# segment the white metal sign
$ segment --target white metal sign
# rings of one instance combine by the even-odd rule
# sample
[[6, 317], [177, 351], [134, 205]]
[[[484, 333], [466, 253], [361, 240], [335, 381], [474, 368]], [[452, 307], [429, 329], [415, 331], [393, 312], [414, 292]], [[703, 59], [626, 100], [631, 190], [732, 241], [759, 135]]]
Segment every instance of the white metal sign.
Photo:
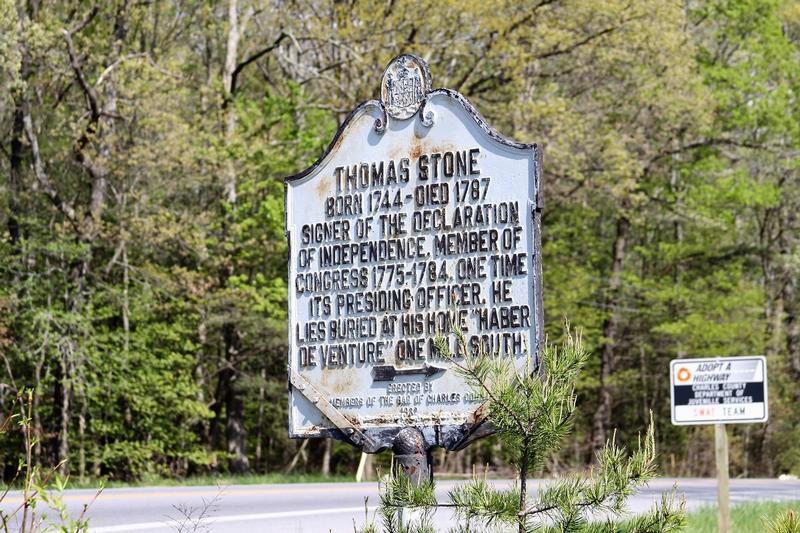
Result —
[[419, 57], [404, 55], [392, 61], [383, 77], [382, 100], [363, 103], [344, 122], [328, 150], [313, 167], [286, 180], [286, 229], [289, 242], [289, 338], [290, 434], [294, 437], [335, 436], [372, 451], [388, 445], [392, 432], [409, 425], [424, 429], [427, 444], [458, 448], [481, 421], [478, 399], [434, 347], [436, 334], [447, 334], [454, 322], [464, 331], [468, 347], [515, 358], [520, 366], [529, 364], [542, 342], [541, 278], [539, 221], [540, 153], [536, 145], [515, 143], [493, 130], [461, 94], [447, 89], [431, 90], [428, 67]]
[[678, 359], [670, 361], [672, 420], [674, 425], [690, 425], [699, 424], [765, 422], [768, 418], [768, 404], [766, 359], [762, 356]]

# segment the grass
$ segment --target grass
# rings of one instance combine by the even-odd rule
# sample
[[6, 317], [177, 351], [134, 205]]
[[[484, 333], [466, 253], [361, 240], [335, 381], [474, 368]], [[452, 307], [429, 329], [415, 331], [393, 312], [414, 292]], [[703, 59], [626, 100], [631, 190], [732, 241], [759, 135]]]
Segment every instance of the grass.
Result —
[[[153, 486], [192, 486], [215, 485], [221, 484], [226, 485], [284, 484], [299, 483], [344, 482], [354, 482], [354, 476], [339, 476], [333, 475], [326, 477], [320, 474], [291, 474], [275, 473], [270, 474], [218, 475], [210, 475], [194, 476], [182, 479], [170, 478], [164, 478], [156, 476], [146, 476], [137, 481], [131, 482], [109, 480], [104, 483], [107, 488], [124, 487]], [[98, 480], [91, 480], [81, 483], [75, 478], [70, 478], [70, 488], [93, 488], [99, 486]]]
[[[731, 509], [731, 520], [732, 528], [731, 533], [751, 533], [765, 531], [765, 525], [762, 517], [774, 518], [777, 514], [791, 510], [800, 513], [800, 500], [795, 501], [785, 501], [777, 502], [773, 501], [757, 502], [751, 502], [733, 505]], [[717, 507], [708, 506], [687, 514], [688, 526], [681, 533], [717, 533], [718, 529], [717, 516]]]
[[[333, 475], [326, 477], [319, 474], [289, 474], [277, 473], [273, 474], [221, 475], [206, 475], [183, 478], [165, 478], [157, 476], [143, 476], [140, 480], [130, 481], [88, 479], [81, 481], [76, 475], [69, 478], [68, 489], [95, 489], [101, 486], [108, 488], [118, 488], [164, 486], [174, 486], [237, 485], [309, 483], [332, 482], [354, 482], [354, 476]], [[0, 482], [0, 494], [5, 486]]]

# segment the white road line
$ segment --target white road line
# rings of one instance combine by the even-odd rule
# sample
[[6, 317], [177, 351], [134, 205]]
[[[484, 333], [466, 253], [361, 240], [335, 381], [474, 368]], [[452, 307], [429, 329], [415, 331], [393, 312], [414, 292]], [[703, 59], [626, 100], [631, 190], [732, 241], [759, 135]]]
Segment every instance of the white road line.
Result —
[[[364, 505], [360, 507], [321, 509], [253, 514], [205, 517], [199, 520], [186, 520], [196, 525], [256, 520], [264, 520], [310, 516], [337, 513], [356, 513], [365, 511]], [[89, 533], [107, 533], [141, 531], [168, 528], [174, 528], [182, 522], [175, 519], [157, 522], [147, 522], [90, 528]], [[370, 512], [376, 509], [376, 507], [368, 507]]]

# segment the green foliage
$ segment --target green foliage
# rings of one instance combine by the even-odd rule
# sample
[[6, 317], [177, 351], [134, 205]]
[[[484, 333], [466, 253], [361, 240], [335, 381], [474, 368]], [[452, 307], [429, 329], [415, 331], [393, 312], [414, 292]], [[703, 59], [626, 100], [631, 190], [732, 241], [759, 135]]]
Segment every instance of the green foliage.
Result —
[[9, 415], [0, 419], [0, 436], [17, 430], [24, 438], [24, 456], [20, 458], [14, 477], [22, 485], [18, 495], [10, 492], [10, 485], [0, 495], [0, 503], [11, 495], [20, 497], [20, 503], [9, 512], [0, 511], [0, 531], [7, 533], [13, 528], [20, 533], [33, 533], [41, 531], [59, 531], [65, 533], [78, 533], [88, 531], [89, 521], [86, 515], [88, 509], [104, 488], [100, 488], [91, 502], [85, 505], [80, 514], [76, 517], [70, 514], [64, 501], [63, 494], [68, 485], [69, 477], [60, 475], [57, 471], [60, 465], [46, 470], [32, 463], [32, 454], [34, 447], [38, 444], [33, 434], [32, 423], [33, 391], [27, 390], [22, 392], [16, 397]]
[[763, 518], [766, 529], [769, 533], [795, 533], [800, 532], [800, 516], [797, 511], [790, 510], [779, 514], [773, 518], [765, 517]]
[[[227, 473], [234, 463], [262, 473], [282, 470], [298, 449], [285, 432], [286, 269], [282, 178], [306, 167], [322, 154], [345, 115], [359, 102], [375, 97], [383, 65], [400, 52], [420, 53], [430, 63], [435, 85], [460, 90], [503, 134], [545, 146], [543, 249], [546, 325], [556, 342], [567, 338], [563, 315], [582, 324], [587, 359], [574, 388], [578, 410], [572, 417], [539, 419], [557, 438], [574, 424], [573, 443], [558, 452], [558, 464], [576, 470], [588, 463], [614, 426], [620, 442], [632, 442], [652, 410], [664, 464], [674, 474], [708, 475], [708, 431], [669, 425], [667, 362], [678, 355], [766, 354], [769, 362], [772, 419], [767, 427], [734, 428], [733, 474], [760, 475], [800, 470], [800, 331], [798, 325], [800, 254], [800, 161], [800, 8], [789, 0], [622, 0], [584, 1], [440, 0], [344, 3], [239, 1], [235, 88], [226, 61], [232, 28], [226, 3], [200, 2], [67, 3], [0, 0], [0, 406], [26, 387], [36, 390], [33, 424], [39, 442], [32, 461], [40, 465], [59, 464], [79, 477], [118, 480]], [[0, 476], [7, 480], [15, 470], [23, 439], [15, 433], [0, 436]], [[518, 440], [510, 436], [488, 454], [521, 462]], [[332, 470], [352, 472], [357, 454], [336, 445]], [[313, 443], [298, 470], [318, 471], [324, 447]], [[536, 409], [551, 408], [566, 398], [535, 389]], [[536, 470], [556, 449], [526, 458]], [[611, 405], [605, 420], [600, 399], [607, 395]], [[520, 407], [518, 398], [501, 396], [506, 405]], [[630, 224], [620, 240], [619, 221]]]
[[663, 494], [660, 502], [655, 503], [648, 512], [617, 524], [609, 524], [602, 526], [592, 526], [597, 528], [606, 527], [605, 531], [618, 531], [622, 533], [651, 533], [662, 532], [683, 531], [686, 525], [685, 508], [685, 501], [676, 502], [674, 492], [670, 494]]
[[562, 348], [548, 347], [542, 351], [541, 359], [535, 368], [531, 364], [531, 359], [527, 359], [528, 366], [520, 369], [516, 368], [514, 360], [498, 353], [488, 354], [481, 350], [475, 353], [468, 349], [465, 334], [454, 324], [453, 329], [464, 361], [456, 360], [448, 345], [447, 339], [441, 336], [435, 340], [436, 347], [443, 356], [450, 359], [468, 384], [485, 401], [488, 408], [487, 416], [493, 423], [507, 450], [512, 454], [511, 461], [519, 471], [538, 471], [553, 451], [558, 448], [571, 428], [572, 416], [575, 409], [575, 384], [579, 374], [588, 357], [579, 337], [568, 336]]
[[[797, 514], [800, 510], [800, 501], [760, 501], [756, 502], [742, 502], [731, 507], [731, 519], [732, 533], [745, 533], [756, 531], [772, 532], [771, 527], [792, 524], [790, 514], [794, 513], [796, 521]], [[687, 524], [683, 532], [688, 533], [714, 533], [718, 531], [718, 508], [706, 506], [687, 514]], [[798, 531], [789, 529], [783, 531]]]
[[[379, 510], [385, 533], [435, 533], [431, 520], [437, 505], [435, 490], [435, 484], [431, 482], [424, 482], [415, 487], [410, 477], [391, 472], [379, 485], [381, 502]], [[367, 522], [367, 530], [373, 526], [371, 522]]]
[[498, 490], [494, 488], [483, 478], [475, 476], [470, 482], [456, 487], [449, 492], [449, 497], [454, 507], [454, 511], [463, 523], [468, 524], [480, 521], [491, 528], [496, 522], [513, 523], [517, 522], [517, 517], [520, 494], [518, 485], [507, 490]]
[[[449, 350], [449, 344], [444, 337], [436, 338], [436, 344], [441, 353], [452, 361], [474, 390], [484, 398], [488, 420], [492, 422], [512, 458], [519, 480], [516, 486], [506, 490], [498, 490], [478, 476], [450, 491], [447, 507], [451, 507], [459, 521], [456, 531], [489, 530], [513, 526], [521, 531], [586, 532], [600, 531], [661, 532], [679, 531], [685, 524], [684, 501], [677, 502], [674, 494], [662, 494], [662, 500], [647, 513], [630, 520], [623, 520], [626, 500], [656, 475], [656, 457], [653, 421], [631, 454], [613, 438], [598, 452], [595, 464], [588, 475], [574, 474], [559, 477], [541, 486], [533, 497], [528, 494], [527, 477], [541, 468], [546, 458], [557, 452], [569, 430], [575, 406], [575, 385], [587, 357], [579, 336], [569, 335], [560, 347], [548, 346], [542, 350], [540, 367], [515, 367], [513, 359], [500, 354], [470, 353], [462, 332], [454, 325], [454, 333], [461, 347], [459, 360]], [[430, 531], [430, 512], [437, 506], [433, 484], [423, 483], [414, 488], [410, 477], [392, 474], [381, 488], [381, 512], [386, 531]], [[404, 520], [399, 516], [402, 508], [409, 512], [421, 510], [421, 516], [413, 520]]]

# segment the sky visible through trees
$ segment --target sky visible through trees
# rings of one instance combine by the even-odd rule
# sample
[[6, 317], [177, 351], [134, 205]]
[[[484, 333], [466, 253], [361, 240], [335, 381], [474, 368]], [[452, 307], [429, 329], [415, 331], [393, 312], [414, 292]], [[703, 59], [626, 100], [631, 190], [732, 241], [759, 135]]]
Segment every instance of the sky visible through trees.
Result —
[[[576, 428], [561, 452], [548, 459], [549, 470], [583, 467], [616, 427], [619, 441], [628, 442], [646, 427], [653, 410], [661, 470], [674, 475], [709, 475], [713, 464], [713, 428], [670, 426], [668, 361], [676, 357], [765, 354], [770, 368], [770, 422], [731, 428], [732, 475], [769, 476], [800, 470], [800, 102], [800, 3], [791, 0], [411, 1], [99, 1], [0, 0], [0, 415], [6, 416], [20, 390], [33, 389], [34, 461], [81, 476], [131, 480], [146, 475], [182, 476], [216, 472], [281, 472], [301, 446], [286, 436], [286, 268], [282, 178], [305, 168], [323, 152], [345, 115], [360, 102], [377, 97], [383, 67], [399, 53], [416, 53], [429, 61], [435, 86], [461, 91], [499, 131], [515, 139], [544, 145], [543, 269], [546, 329], [550, 343], [564, 339], [564, 317], [581, 330], [589, 358], [579, 386]], [[308, 444], [295, 470], [353, 472], [358, 459], [353, 449], [316, 440]], [[503, 462], [502, 445], [490, 438], [438, 465], [453, 470]], [[0, 477], [12, 477], [23, 449], [20, 433], [0, 435]]]

